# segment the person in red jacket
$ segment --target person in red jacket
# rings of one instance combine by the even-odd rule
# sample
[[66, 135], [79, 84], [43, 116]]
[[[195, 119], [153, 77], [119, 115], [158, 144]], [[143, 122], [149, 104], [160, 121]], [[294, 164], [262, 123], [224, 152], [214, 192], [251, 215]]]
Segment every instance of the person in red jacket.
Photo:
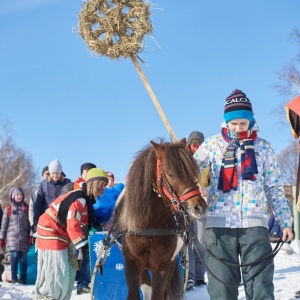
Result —
[[[74, 254], [75, 249], [81, 251], [83, 247], [87, 247], [88, 241], [88, 230], [93, 226], [95, 221], [93, 210], [93, 205], [98, 196], [103, 194], [105, 188], [108, 183], [108, 178], [106, 172], [97, 168], [93, 168], [88, 171], [86, 180], [82, 185], [82, 190], [74, 190], [58, 197], [54, 201], [40, 218], [37, 227], [36, 246], [38, 250], [38, 264], [37, 277], [35, 285], [35, 290], [37, 298], [43, 298], [61, 300], [67, 300], [71, 298], [78, 262]], [[83, 256], [79, 254], [78, 257]]]

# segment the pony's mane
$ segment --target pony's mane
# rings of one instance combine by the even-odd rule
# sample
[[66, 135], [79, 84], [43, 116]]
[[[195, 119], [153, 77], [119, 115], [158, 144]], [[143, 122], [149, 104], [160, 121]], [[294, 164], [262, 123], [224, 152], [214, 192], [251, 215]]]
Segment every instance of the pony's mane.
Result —
[[[121, 202], [121, 209], [119, 221], [119, 225], [123, 230], [134, 231], [139, 228], [143, 228], [143, 224], [148, 220], [151, 215], [151, 197], [158, 197], [153, 191], [153, 183], [155, 183], [156, 177], [156, 154], [154, 149], [152, 146], [148, 146], [137, 153], [128, 173], [125, 193]], [[180, 143], [170, 143], [160, 142], [161, 145], [165, 147], [164, 169], [171, 171], [173, 175], [182, 180], [182, 182], [187, 184], [196, 179], [198, 174], [198, 167], [190, 152], [186, 151], [184, 145]]]

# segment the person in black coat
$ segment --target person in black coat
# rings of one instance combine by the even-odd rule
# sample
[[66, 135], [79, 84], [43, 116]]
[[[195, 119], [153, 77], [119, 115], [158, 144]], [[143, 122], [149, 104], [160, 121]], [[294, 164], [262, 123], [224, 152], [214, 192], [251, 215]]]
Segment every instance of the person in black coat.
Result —
[[[1, 225], [2, 221], [3, 211], [1, 206], [1, 202], [2, 202], [0, 198], [0, 228], [1, 230]], [[4, 267], [1, 263], [0, 266], [0, 281], [2, 281], [2, 274], [4, 270]], [[0, 263], [4, 258], [4, 253], [5, 255], [4, 251], [0, 251]]]

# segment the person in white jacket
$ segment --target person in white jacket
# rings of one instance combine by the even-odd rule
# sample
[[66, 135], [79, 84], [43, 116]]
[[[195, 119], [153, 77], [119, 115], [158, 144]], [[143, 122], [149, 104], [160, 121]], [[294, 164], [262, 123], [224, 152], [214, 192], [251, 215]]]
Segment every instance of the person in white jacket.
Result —
[[[269, 241], [268, 224], [268, 202], [279, 220], [283, 233], [282, 240], [288, 242], [293, 238], [291, 213], [285, 197], [280, 173], [271, 144], [258, 136], [258, 128], [255, 121], [251, 102], [244, 92], [235, 89], [230, 96], [226, 98], [224, 114], [224, 121], [221, 126], [221, 133], [207, 138], [194, 155], [201, 172], [210, 166], [210, 187], [207, 197], [208, 204], [205, 237], [206, 249], [224, 262], [237, 265], [251, 263], [262, 257], [271, 253], [272, 249]], [[207, 255], [206, 262], [208, 269], [208, 290], [211, 300], [233, 300], [238, 299], [238, 287], [243, 279], [246, 298], [256, 300], [261, 299], [265, 300], [274, 299], [274, 292], [273, 280], [274, 266], [273, 259], [266, 259], [242, 268], [222, 263], [211, 255]], [[259, 269], [265, 264], [263, 270]]]

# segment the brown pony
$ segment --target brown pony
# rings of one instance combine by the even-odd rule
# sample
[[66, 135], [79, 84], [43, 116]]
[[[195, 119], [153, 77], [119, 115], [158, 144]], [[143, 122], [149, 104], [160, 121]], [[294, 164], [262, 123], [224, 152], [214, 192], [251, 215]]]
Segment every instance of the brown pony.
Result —
[[175, 143], [156, 143], [151, 141], [151, 145], [138, 153], [129, 170], [125, 191], [120, 196], [117, 203], [112, 227], [125, 233], [122, 240], [122, 251], [125, 263], [125, 275], [128, 288], [128, 299], [133, 300], [140, 299], [140, 287], [143, 293], [144, 300], [153, 300], [182, 299], [184, 295], [178, 259], [178, 254], [186, 239], [186, 223], [190, 221], [205, 215], [207, 206], [199, 191], [197, 184], [198, 167], [191, 154], [185, 150], [185, 139]]

